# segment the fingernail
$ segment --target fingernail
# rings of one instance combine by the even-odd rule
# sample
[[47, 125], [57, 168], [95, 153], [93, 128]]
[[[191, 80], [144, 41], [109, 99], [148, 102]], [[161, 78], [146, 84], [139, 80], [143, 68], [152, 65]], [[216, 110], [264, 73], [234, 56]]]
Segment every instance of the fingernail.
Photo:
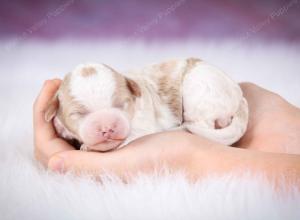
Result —
[[48, 164], [48, 169], [49, 169], [55, 172], [64, 173], [64, 160], [63, 158], [58, 156], [55, 156], [51, 158]]

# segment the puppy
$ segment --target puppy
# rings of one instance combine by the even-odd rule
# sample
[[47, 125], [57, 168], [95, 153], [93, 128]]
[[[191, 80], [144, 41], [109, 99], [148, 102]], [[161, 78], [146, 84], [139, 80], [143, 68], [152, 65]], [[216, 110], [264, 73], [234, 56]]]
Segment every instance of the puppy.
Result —
[[53, 98], [45, 114], [45, 118], [48, 122], [52, 120], [59, 136], [69, 141], [76, 141], [82, 150], [106, 151], [122, 147], [136, 138], [152, 133], [174, 129], [182, 129], [229, 146], [239, 140], [246, 131], [248, 119], [248, 106], [239, 85], [215, 67], [195, 58], [191, 58], [184, 60], [173, 60], [148, 66], [139, 71], [123, 75], [105, 64], [93, 64], [79, 65], [70, 73], [66, 75], [57, 93]]

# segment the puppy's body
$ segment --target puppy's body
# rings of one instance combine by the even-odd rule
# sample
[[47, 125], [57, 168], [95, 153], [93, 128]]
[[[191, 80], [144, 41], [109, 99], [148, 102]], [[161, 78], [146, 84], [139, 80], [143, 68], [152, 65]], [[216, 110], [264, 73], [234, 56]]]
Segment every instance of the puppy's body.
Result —
[[[175, 60], [149, 66], [135, 73], [131, 72], [123, 76], [108, 66], [99, 64], [81, 65], [66, 77], [58, 93], [60, 106], [55, 114], [54, 124], [59, 134], [66, 139], [74, 138], [83, 143], [83, 148], [89, 150], [98, 150], [103, 151], [122, 146], [139, 137], [149, 134], [176, 128], [185, 129], [191, 132], [208, 138], [224, 144], [229, 145], [239, 140], [246, 130], [248, 119], [248, 109], [246, 101], [239, 86], [218, 69], [199, 60], [191, 58], [186, 60]], [[67, 108], [80, 109], [91, 116], [69, 119], [71, 111]], [[100, 127], [102, 132], [100, 136], [90, 138], [94, 121], [98, 121], [96, 128]], [[71, 102], [76, 107], [70, 107]], [[107, 132], [107, 128], [113, 132]]]
[[142, 124], [145, 130], [137, 131], [137, 137], [144, 135], [143, 133], [150, 133], [172, 129], [176, 127], [188, 130], [193, 133], [200, 135], [227, 145], [233, 144], [243, 135], [246, 130], [248, 119], [248, 107], [245, 99], [239, 86], [226, 75], [216, 68], [204, 62], [197, 59], [186, 59], [188, 60], [172, 61], [147, 67], [141, 73], [132, 76], [138, 83], [142, 85], [144, 97], [137, 105], [137, 109], [141, 111], [140, 117], [136, 117], [133, 121], [133, 128], [140, 129]]
[[167, 130], [181, 126], [183, 119], [182, 94], [182, 85], [184, 73], [184, 69], [182, 68], [178, 69], [178, 66], [172, 66], [176, 63], [159, 64], [149, 66], [135, 73], [129, 73], [128, 76], [134, 80], [138, 84], [141, 89], [141, 98], [137, 99], [135, 105], [136, 113], [133, 118], [132, 122], [132, 132], [128, 142], [136, 138], [144, 135]]

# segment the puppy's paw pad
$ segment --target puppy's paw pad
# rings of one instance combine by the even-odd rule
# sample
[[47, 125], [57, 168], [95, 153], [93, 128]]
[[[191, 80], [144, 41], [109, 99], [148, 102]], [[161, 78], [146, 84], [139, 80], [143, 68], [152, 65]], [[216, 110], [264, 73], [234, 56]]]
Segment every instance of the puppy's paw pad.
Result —
[[215, 129], [222, 129], [228, 127], [232, 122], [233, 116], [228, 116], [230, 117], [225, 117], [219, 118], [215, 120]]
[[84, 144], [82, 144], [80, 148], [81, 151], [88, 151], [89, 149], [88, 150], [88, 145]]

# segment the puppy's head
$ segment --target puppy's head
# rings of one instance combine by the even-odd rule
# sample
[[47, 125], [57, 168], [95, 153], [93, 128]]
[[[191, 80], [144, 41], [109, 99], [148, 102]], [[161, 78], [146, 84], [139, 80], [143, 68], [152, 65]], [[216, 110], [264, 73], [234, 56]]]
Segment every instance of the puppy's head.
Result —
[[136, 82], [118, 73], [111, 68], [103, 64], [89, 64], [87, 65], [81, 65], [75, 68], [73, 72], [66, 75], [56, 95], [50, 103], [45, 115], [47, 121], [53, 120], [57, 133], [62, 137], [68, 140], [75, 140], [87, 146], [92, 146], [100, 144], [100, 151], [106, 151], [115, 148], [127, 138], [130, 132], [130, 121], [133, 117], [136, 98], [142, 95], [139, 87]]

